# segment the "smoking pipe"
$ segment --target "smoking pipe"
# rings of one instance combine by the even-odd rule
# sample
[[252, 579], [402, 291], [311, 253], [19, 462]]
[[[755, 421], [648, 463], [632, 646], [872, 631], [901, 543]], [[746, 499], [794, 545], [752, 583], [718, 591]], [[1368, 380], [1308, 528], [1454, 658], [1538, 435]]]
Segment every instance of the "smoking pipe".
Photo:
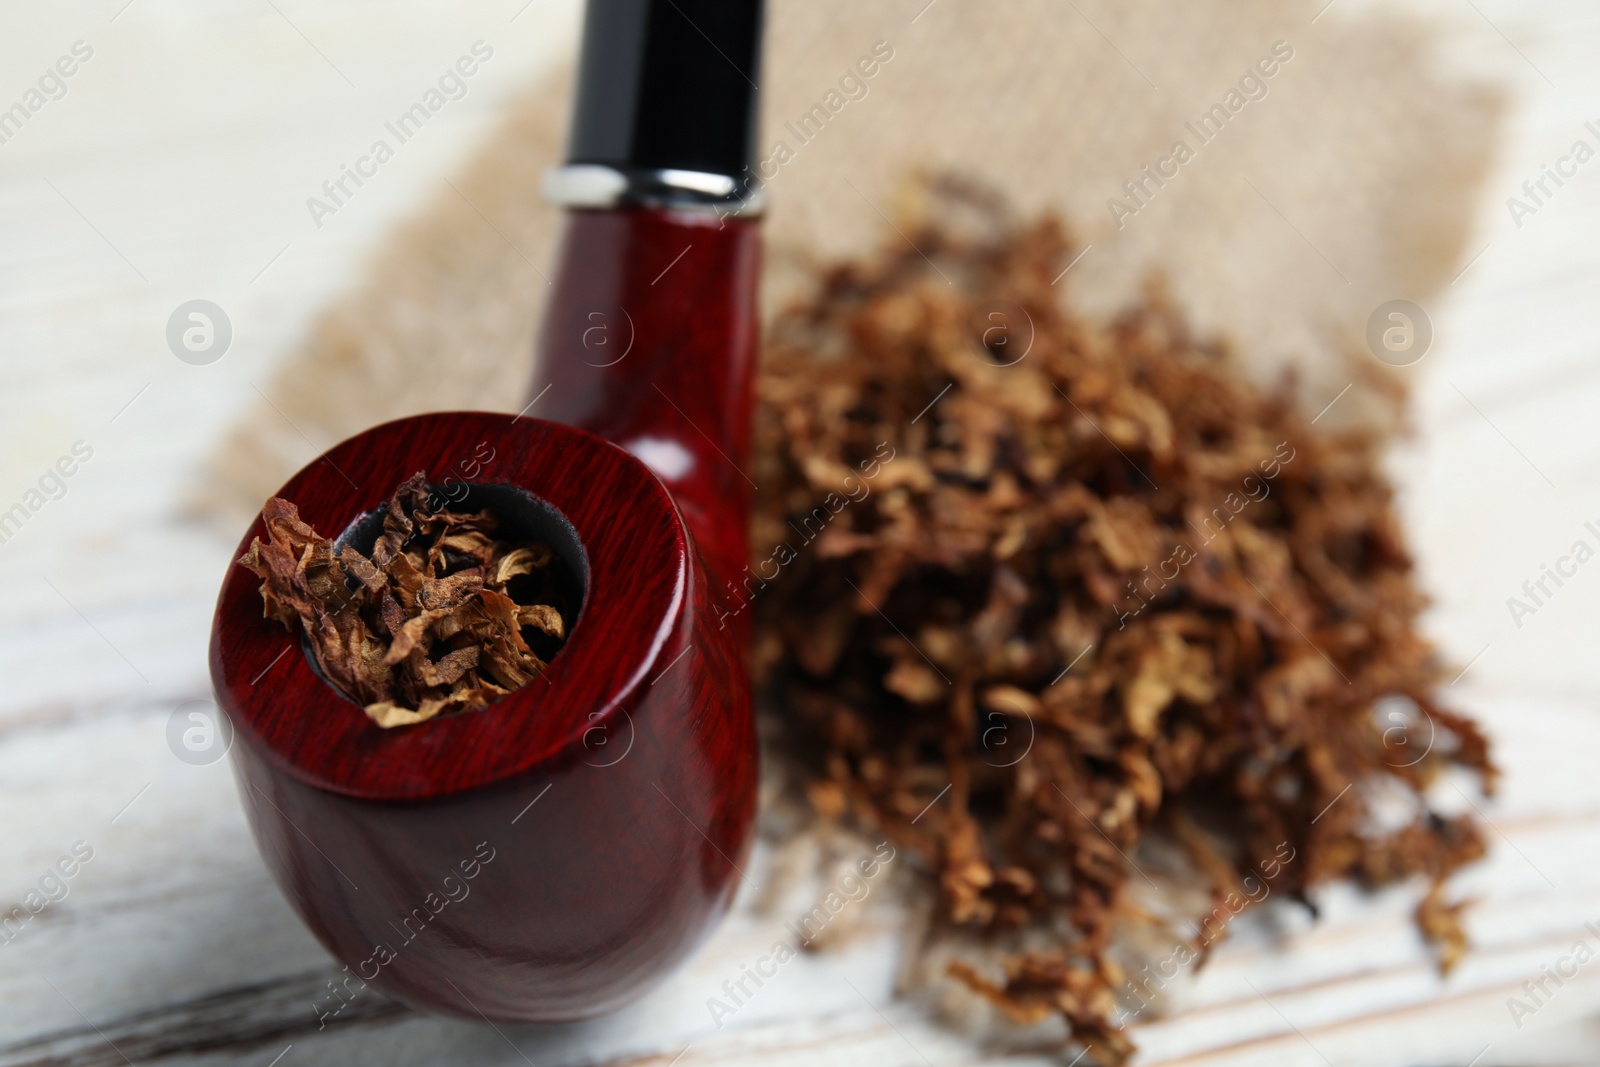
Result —
[[[366, 984], [417, 1009], [493, 1022], [562, 1022], [606, 1013], [642, 994], [688, 956], [730, 904], [750, 842], [757, 774], [741, 601], [726, 595], [744, 564], [750, 491], [746, 468], [756, 339], [757, 203], [742, 180], [751, 145], [760, 0], [590, 0], [567, 164], [549, 175], [545, 192], [568, 209], [528, 405], [520, 415], [459, 411], [402, 418], [343, 441], [294, 475], [279, 491], [315, 529], [370, 548], [389, 492], [416, 471], [467, 506], [494, 508], [506, 530], [550, 543], [574, 577], [582, 601], [564, 644], [541, 677], [480, 710], [385, 731], [317, 673], [298, 636], [264, 615], [256, 580], [233, 566], [220, 591], [209, 651], [215, 692], [235, 731], [231, 753], [245, 810], [264, 861], [302, 920], [349, 972], [317, 1011], [333, 1015]], [[266, 534], [259, 516], [240, 544]]]

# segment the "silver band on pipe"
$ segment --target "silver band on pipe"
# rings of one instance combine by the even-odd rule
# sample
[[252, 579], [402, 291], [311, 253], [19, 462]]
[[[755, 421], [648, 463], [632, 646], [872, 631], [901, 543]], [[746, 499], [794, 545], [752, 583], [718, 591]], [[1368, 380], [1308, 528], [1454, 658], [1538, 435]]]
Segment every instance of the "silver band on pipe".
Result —
[[674, 169], [635, 170], [596, 164], [568, 164], [548, 170], [543, 181], [544, 197], [557, 205], [578, 208], [613, 208], [623, 206], [640, 206], [684, 210], [699, 210], [722, 217], [758, 218], [765, 210], [765, 198], [760, 188], [745, 188], [738, 179], [724, 174]]

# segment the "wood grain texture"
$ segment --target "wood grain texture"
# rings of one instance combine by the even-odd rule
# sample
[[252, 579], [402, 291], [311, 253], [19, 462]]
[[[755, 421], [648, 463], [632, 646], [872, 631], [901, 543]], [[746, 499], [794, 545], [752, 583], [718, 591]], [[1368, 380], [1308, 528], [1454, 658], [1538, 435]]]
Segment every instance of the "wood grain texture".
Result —
[[[273, 1046], [278, 1042], [302, 1040], [324, 1030], [308, 1007], [328, 996], [326, 971], [320, 969], [224, 989], [96, 1025], [78, 1025], [42, 1033], [0, 1048], [0, 1063], [8, 1067], [118, 1067], [127, 1063], [145, 1063], [215, 1053], [234, 1053]], [[347, 1006], [332, 1025], [345, 1028], [389, 1024], [408, 1014], [404, 1006], [380, 996], [369, 995]]]
[[[239, 735], [234, 751], [241, 791], [260, 850], [287, 897], [331, 952], [350, 967], [349, 996], [366, 981], [403, 1002], [445, 1013], [520, 1022], [570, 1019], [606, 1012], [635, 997], [691, 951], [731, 899], [754, 811], [756, 758], [741, 634], [718, 624], [719, 602], [672, 501], [649, 470], [622, 450], [578, 429], [497, 414], [451, 413], [396, 421], [345, 442], [295, 476], [281, 491], [318, 530], [340, 531], [384, 499], [390, 486], [419, 469], [440, 483], [464, 456], [491, 454], [482, 479], [527, 489], [570, 520], [587, 555], [588, 592], [565, 645], [539, 680], [480, 711], [385, 731], [320, 677], [280, 623], [263, 618], [256, 579], [240, 567], [230, 571], [219, 598], [211, 649], [215, 688]], [[240, 544], [264, 534], [259, 518]]]

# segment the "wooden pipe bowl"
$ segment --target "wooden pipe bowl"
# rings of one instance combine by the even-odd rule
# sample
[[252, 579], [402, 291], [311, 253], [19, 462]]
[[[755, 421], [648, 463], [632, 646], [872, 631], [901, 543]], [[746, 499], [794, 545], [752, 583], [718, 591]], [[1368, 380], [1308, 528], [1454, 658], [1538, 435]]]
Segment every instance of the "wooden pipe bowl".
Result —
[[[471, 412], [424, 415], [385, 424], [344, 442], [296, 474], [280, 491], [317, 530], [333, 537], [386, 499], [395, 485], [419, 470], [441, 484], [468, 458], [492, 455], [474, 481], [520, 487], [565, 517], [581, 542], [587, 592], [567, 641], [542, 677], [482, 710], [385, 731], [318, 675], [300, 646], [301, 637], [263, 616], [258, 581], [241, 567], [230, 569], [219, 598], [209, 654], [215, 690], [236, 731], [233, 753], [242, 798], [262, 855], [289, 901], [332, 954], [350, 967], [346, 990], [365, 983], [413, 1007], [462, 1017], [520, 1023], [565, 1021], [605, 1013], [636, 997], [689, 955], [731, 901], [750, 842], [758, 771], [741, 626], [726, 625], [718, 589], [671, 494], [640, 460], [584, 430], [524, 417]], [[239, 546], [265, 533], [259, 517]]]

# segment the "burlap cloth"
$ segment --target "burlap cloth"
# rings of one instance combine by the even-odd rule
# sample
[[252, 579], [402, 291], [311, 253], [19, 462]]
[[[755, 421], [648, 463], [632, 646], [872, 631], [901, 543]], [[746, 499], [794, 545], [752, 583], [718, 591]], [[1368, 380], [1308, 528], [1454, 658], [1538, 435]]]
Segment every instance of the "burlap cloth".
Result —
[[[993, 184], [1023, 211], [1058, 210], [1090, 247], [1062, 283], [1082, 308], [1111, 311], [1159, 272], [1202, 331], [1228, 336], [1256, 372], [1299, 366], [1305, 404], [1314, 411], [1359, 374], [1366, 319], [1379, 303], [1402, 296], [1428, 306], [1464, 262], [1477, 186], [1488, 167], [1502, 108], [1497, 92], [1443, 72], [1433, 57], [1428, 26], [1339, 3], [1317, 18], [1323, 0], [1072, 0], [934, 1], [770, 0], [765, 63], [760, 74], [765, 158], [783, 141], [794, 155], [771, 173], [765, 305], [769, 314], [804, 282], [806, 264], [862, 251], [894, 232], [885, 225], [914, 168], [949, 168]], [[384, 241], [358, 285], [333, 300], [306, 340], [280, 362], [259, 403], [226, 434], [195, 496], [234, 527], [314, 452], [380, 421], [431, 409], [520, 409], [558, 216], [537, 194], [542, 173], [559, 159], [569, 96], [565, 73], [531, 89], [431, 203]], [[894, 50], [855, 98], [826, 95], [880, 40]], [[804, 144], [786, 124], [842, 98], [847, 102]], [[1239, 84], [1275, 46], [1282, 60], [1271, 77]], [[1364, 411], [1360, 387], [1329, 417], [1350, 419]], [[1216, 105], [1228, 121], [1215, 136], [1199, 123]], [[1141, 168], [1177, 170], [1158, 187]], [[1194, 158], [1163, 163], [1182, 139]], [[1113, 196], [1137, 212], [1114, 222]], [[1146, 191], [1136, 201], [1123, 184], [1138, 180]]]

